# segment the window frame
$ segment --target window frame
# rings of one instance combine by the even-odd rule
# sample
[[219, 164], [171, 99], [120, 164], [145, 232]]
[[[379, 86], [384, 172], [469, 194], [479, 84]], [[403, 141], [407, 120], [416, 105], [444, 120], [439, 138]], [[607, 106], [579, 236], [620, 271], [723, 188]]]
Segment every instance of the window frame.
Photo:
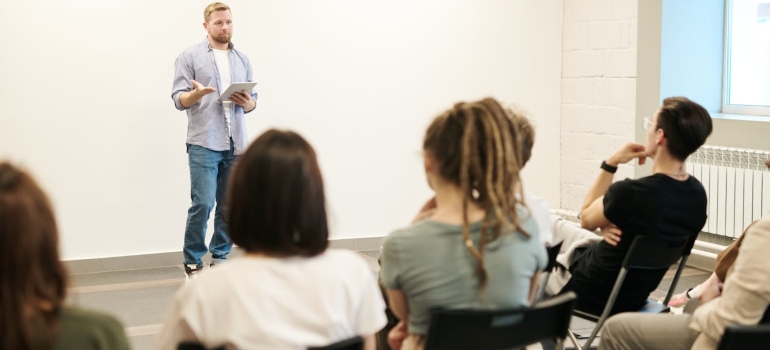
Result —
[[729, 87], [730, 83], [731, 46], [732, 16], [732, 10], [733, 0], [725, 0], [724, 36], [723, 65], [722, 103], [721, 110], [722, 114], [750, 115], [761, 116], [770, 116], [770, 106], [758, 105], [750, 105], [728, 104], [730, 91]]

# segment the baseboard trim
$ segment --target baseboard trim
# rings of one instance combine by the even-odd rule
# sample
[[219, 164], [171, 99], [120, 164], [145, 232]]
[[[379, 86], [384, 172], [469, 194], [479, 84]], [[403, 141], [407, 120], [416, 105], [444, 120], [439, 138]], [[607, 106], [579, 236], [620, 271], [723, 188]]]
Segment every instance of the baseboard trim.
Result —
[[699, 249], [693, 248], [689, 257], [687, 261], [687, 265], [693, 267], [701, 269], [708, 271], [714, 271], [716, 264], [716, 260], [717, 254], [706, 251]]
[[[126, 256], [99, 258], [93, 259], [71, 260], [64, 261], [65, 265], [68, 269], [70, 274], [81, 274], [128, 270], [146, 269], [181, 265], [183, 261], [183, 256], [181, 251]], [[374, 250], [380, 250], [384, 236], [382, 237], [374, 237], [335, 239], [330, 240], [330, 247], [340, 249], [346, 249], [359, 251]], [[235, 246], [229, 257], [236, 257], [243, 254], [243, 250]], [[207, 263], [210, 257], [208, 253], [204, 258]]]

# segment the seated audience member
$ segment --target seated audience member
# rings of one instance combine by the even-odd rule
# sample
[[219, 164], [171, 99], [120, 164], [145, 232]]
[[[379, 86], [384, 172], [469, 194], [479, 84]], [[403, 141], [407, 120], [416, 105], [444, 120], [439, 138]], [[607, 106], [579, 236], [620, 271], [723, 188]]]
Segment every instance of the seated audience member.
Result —
[[[530, 210], [537, 224], [540, 241], [549, 247], [552, 243], [551, 220], [549, 205], [545, 199], [534, 195], [524, 188], [524, 202]], [[509, 116], [517, 129], [521, 139], [522, 159], [523, 161], [522, 168], [526, 165], [531, 157], [535, 139], [535, 133], [534, 128], [528, 118], [521, 114], [509, 108]], [[420, 210], [417, 216], [413, 219], [412, 224], [429, 217], [435, 212], [436, 205], [435, 197], [427, 201]]]
[[233, 242], [246, 251], [246, 255], [202, 274], [182, 288], [177, 294], [159, 337], [160, 349], [175, 349], [180, 342], [196, 341], [208, 348], [222, 346], [239, 349], [303, 349], [310, 346], [323, 346], [359, 335], [365, 339], [365, 349], [375, 349], [374, 334], [385, 325], [385, 306], [373, 271], [355, 251], [328, 249], [328, 228], [323, 181], [313, 148], [299, 135], [290, 131], [269, 130], [257, 138], [240, 158], [231, 177], [228, 189], [228, 225]]
[[381, 256], [381, 280], [387, 291], [391, 309], [401, 321], [390, 333], [389, 342], [393, 349], [422, 349], [430, 320], [430, 310], [437, 308], [503, 308], [527, 306], [540, 270], [547, 264], [545, 246], [540, 242], [536, 223], [522, 203], [522, 188], [518, 172], [523, 163], [521, 135], [508, 110], [493, 99], [488, 98], [477, 102], [459, 103], [436, 118], [427, 129], [423, 145], [425, 171], [428, 184], [435, 193], [435, 210], [430, 217], [391, 234], [385, 240]]
[[[549, 205], [544, 198], [536, 196], [524, 188], [524, 202], [530, 210], [537, 224], [540, 241], [548, 247], [552, 244], [551, 222]], [[534, 128], [528, 118], [522, 114], [511, 111], [511, 115], [512, 119], [517, 128], [522, 140], [522, 157], [523, 161], [522, 168], [526, 165], [531, 157], [535, 139], [535, 133]]]
[[[646, 144], [629, 143], [619, 149], [603, 163], [599, 175], [585, 197], [580, 215], [582, 229], [561, 219], [554, 220], [554, 242], [563, 241], [562, 252], [556, 260], [565, 267], [549, 279], [547, 291], [552, 294], [561, 291], [574, 291], [578, 297], [576, 309], [600, 315], [609, 296], [624, 259], [635, 236], [642, 235], [676, 239], [692, 237], [700, 232], [706, 220], [706, 193], [700, 182], [685, 171], [685, 159], [702, 145], [712, 130], [711, 118], [703, 107], [683, 97], [667, 98], [651, 120], [645, 118]], [[656, 288], [667, 270], [631, 270], [628, 275], [614, 305], [612, 313], [637, 310], [644, 305], [649, 294]], [[637, 158], [642, 165], [648, 156], [654, 159], [652, 175], [635, 180], [629, 179], [612, 183], [617, 166]], [[601, 227], [605, 240], [591, 231]]]
[[[701, 304], [692, 315], [650, 314], [623, 313], [609, 318], [602, 331], [600, 349], [616, 350], [623, 349], [716, 349], [726, 327], [732, 325], [756, 325], [762, 317], [770, 302], [770, 266], [767, 262], [767, 257], [770, 252], [770, 215], [766, 215], [747, 229], [742, 236], [744, 242], [740, 246], [730, 273], [726, 277], [724, 285], [715, 278], [703, 285], [699, 299]], [[757, 344], [758, 349], [768, 344]]]
[[8, 163], [0, 163], [0, 239], [2, 250], [0, 260], [3, 270], [0, 276], [0, 349], [30, 350], [35, 349], [130, 349], [122, 325], [111, 316], [64, 305], [66, 290], [66, 276], [65, 267], [59, 259], [58, 242], [58, 232], [52, 207], [46, 195], [30, 175]]

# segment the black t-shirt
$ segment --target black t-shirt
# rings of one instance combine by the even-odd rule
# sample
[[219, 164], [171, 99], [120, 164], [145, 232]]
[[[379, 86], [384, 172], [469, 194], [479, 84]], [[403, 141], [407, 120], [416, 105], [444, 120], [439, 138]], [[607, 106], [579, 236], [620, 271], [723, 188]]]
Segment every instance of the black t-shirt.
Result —
[[[686, 181], [679, 181], [661, 173], [635, 180], [627, 179], [610, 186], [603, 199], [605, 217], [622, 231], [621, 242], [615, 248], [604, 241], [590, 246], [578, 254], [576, 259], [569, 268], [573, 276], [563, 290], [572, 290], [578, 295], [577, 308], [595, 314], [600, 314], [608, 298], [630, 245], [637, 235], [675, 237], [697, 235], [705, 224], [707, 212], [707, 199], [705, 191], [701, 183], [691, 175]], [[648, 296], [657, 286], [665, 274], [665, 270], [630, 270], [620, 291], [612, 312], [636, 311], [644, 305]]]

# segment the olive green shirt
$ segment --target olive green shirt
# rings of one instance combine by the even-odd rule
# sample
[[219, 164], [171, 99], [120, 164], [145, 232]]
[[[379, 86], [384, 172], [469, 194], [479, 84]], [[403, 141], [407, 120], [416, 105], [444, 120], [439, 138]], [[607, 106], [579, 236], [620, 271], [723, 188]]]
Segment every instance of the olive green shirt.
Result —
[[93, 311], [70, 307], [64, 307], [61, 312], [59, 330], [54, 343], [54, 349], [59, 350], [68, 350], [72, 349], [85, 350], [129, 350], [130, 347], [123, 328], [120, 322], [113, 317], [106, 314]]

